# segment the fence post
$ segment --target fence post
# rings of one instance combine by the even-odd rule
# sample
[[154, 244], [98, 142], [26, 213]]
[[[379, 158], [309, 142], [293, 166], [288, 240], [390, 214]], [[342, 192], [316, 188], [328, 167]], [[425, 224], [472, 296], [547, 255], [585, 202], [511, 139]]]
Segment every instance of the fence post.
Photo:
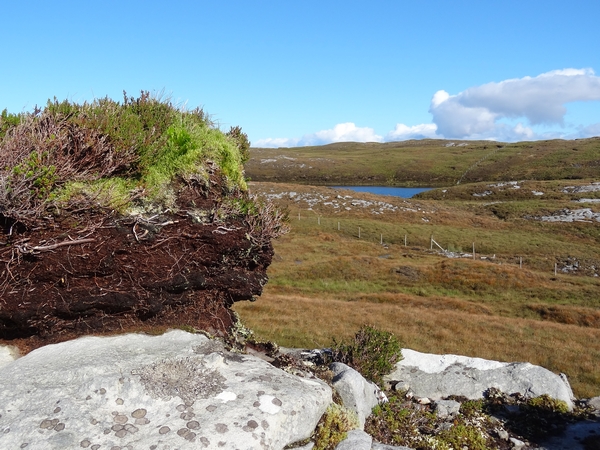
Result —
[[519, 266], [521, 270], [522, 268], [522, 257], [519, 257]]
[[298, 220], [300, 220], [300, 211], [298, 214]]
[[430, 238], [430, 250], [433, 250], [433, 235], [431, 235]]
[[383, 243], [383, 237], [382, 236], [384, 235], [380, 234], [380, 245], [384, 244]]
[[404, 240], [404, 245], [406, 248], [407, 244], [407, 236], [405, 233]]
[[337, 228], [339, 232], [340, 230], [340, 223], [339, 220], [337, 226], [338, 224]]
[[473, 260], [477, 259], [476, 258], [475, 251], [475, 244], [473, 241]]
[[359, 226], [358, 228], [358, 239], [362, 238], [361, 237], [361, 230]]

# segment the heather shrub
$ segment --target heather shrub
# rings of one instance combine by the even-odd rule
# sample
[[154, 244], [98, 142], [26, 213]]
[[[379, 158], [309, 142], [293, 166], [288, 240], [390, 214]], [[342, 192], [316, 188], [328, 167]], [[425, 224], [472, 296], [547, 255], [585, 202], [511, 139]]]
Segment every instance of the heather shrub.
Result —
[[332, 350], [334, 360], [349, 365], [359, 372], [366, 378], [374, 382], [380, 386], [383, 381], [383, 376], [392, 371], [394, 365], [402, 359], [401, 350], [401, 345], [398, 339], [391, 333], [379, 330], [371, 326], [363, 325], [358, 331], [350, 342], [344, 343], [334, 342]]
[[143, 90], [138, 98], [130, 97], [125, 93], [122, 103], [105, 97], [83, 105], [67, 101], [49, 100], [43, 109], [35, 108], [34, 112], [17, 115], [9, 114], [5, 109], [0, 116], [0, 221], [4, 228], [11, 228], [16, 222], [28, 227], [42, 223], [41, 218], [53, 213], [84, 206], [109, 208], [125, 212], [133, 198], [139, 199], [138, 203], [154, 205], [164, 209], [172, 208], [175, 197], [174, 182], [194, 180], [206, 186], [211, 175], [221, 176], [226, 194], [246, 191], [242, 162], [247, 158], [249, 142], [240, 127], [233, 127], [227, 135], [216, 128], [206, 113], [202, 109], [186, 110], [173, 105], [170, 100], [151, 95]]

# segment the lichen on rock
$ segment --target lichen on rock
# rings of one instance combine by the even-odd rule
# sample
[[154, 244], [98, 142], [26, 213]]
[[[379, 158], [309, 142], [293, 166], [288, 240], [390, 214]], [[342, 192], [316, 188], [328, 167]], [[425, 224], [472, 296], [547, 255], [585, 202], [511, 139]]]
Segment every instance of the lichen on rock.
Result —
[[196, 398], [208, 398], [222, 392], [225, 388], [225, 378], [217, 371], [206, 367], [203, 363], [202, 358], [194, 357], [168, 359], [144, 366], [138, 369], [133, 370], [132, 374], [140, 377], [140, 381], [144, 385], [146, 392], [154, 398], [169, 400], [173, 397], [179, 397], [188, 404], [193, 404]]

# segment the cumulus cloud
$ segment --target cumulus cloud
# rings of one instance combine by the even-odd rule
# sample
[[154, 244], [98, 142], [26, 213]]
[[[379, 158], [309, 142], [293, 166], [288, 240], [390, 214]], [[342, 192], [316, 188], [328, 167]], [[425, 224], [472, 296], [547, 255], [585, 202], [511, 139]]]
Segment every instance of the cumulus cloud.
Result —
[[587, 138], [591, 137], [600, 136], [600, 123], [596, 123], [586, 126], [581, 126], [577, 127], [577, 131], [571, 134], [564, 136], [564, 138], [569, 139], [574, 139]]
[[353, 123], [343, 123], [335, 126], [333, 129], [320, 131], [313, 135], [305, 136], [304, 139], [308, 141], [321, 142], [345, 142], [349, 141], [360, 142], [381, 142], [383, 138], [375, 133], [373, 128], [365, 127], [358, 127]]
[[471, 87], [453, 96], [444, 90], [436, 91], [431, 99], [429, 111], [432, 115], [432, 123], [411, 126], [399, 123], [383, 137], [375, 133], [374, 129], [367, 127], [358, 127], [352, 122], [338, 124], [331, 128], [297, 138], [276, 138], [260, 139], [253, 144], [258, 147], [283, 147], [321, 145], [336, 142], [376, 142], [431, 138], [493, 140], [507, 142], [529, 140], [563, 138], [570, 139], [600, 136], [600, 123], [576, 127], [570, 126], [570, 131], [541, 131], [539, 126], [556, 125], [563, 127], [568, 103], [586, 101], [600, 101], [600, 79], [591, 68], [578, 69], [568, 68], [543, 73], [534, 77], [529, 76]]
[[600, 136], [600, 123], [596, 123], [580, 129], [580, 137], [587, 137]]
[[255, 147], [277, 148], [278, 147], [292, 147], [297, 146], [299, 139], [281, 138], [267, 138], [263, 139], [260, 139], [252, 143]]
[[404, 124], [397, 124], [394, 129], [387, 134], [385, 138], [386, 141], [397, 141], [413, 139], [436, 138], [440, 138], [437, 134], [437, 126], [434, 124], [423, 124], [412, 126], [408, 126]]
[[472, 138], [476, 136], [510, 135], [531, 134], [524, 128], [515, 127], [510, 130], [498, 121], [502, 119], [526, 118], [531, 125], [548, 124], [564, 125], [564, 117], [567, 111], [565, 104], [578, 101], [600, 101], [600, 77], [597, 77], [592, 69], [564, 69], [547, 72], [537, 76], [514, 79], [472, 87], [456, 95], [451, 95], [442, 90], [435, 93], [431, 101], [430, 112], [437, 127], [437, 133], [447, 138]]
[[335, 125], [334, 128], [320, 131], [310, 134], [305, 135], [300, 138], [273, 138], [261, 139], [255, 142], [253, 146], [260, 147], [285, 147], [300, 146], [321, 145], [338, 142], [383, 142], [383, 137], [376, 134], [373, 128], [365, 127], [358, 127], [353, 123], [349, 122]]

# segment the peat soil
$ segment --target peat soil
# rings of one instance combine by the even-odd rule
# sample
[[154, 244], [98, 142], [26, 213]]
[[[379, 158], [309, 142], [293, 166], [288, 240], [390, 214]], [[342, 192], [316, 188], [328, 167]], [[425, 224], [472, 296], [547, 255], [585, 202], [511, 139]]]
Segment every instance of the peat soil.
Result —
[[237, 300], [251, 300], [260, 295], [267, 280], [266, 270], [274, 256], [271, 242], [259, 244], [250, 238], [252, 231], [244, 217], [233, 215], [223, 220], [217, 212], [224, 197], [220, 185], [211, 186], [210, 193], [198, 185], [183, 183], [179, 187], [175, 212], [124, 217], [102, 209], [65, 212], [48, 218], [42, 227], [28, 229], [5, 221], [0, 250], [0, 344], [17, 345], [23, 353], [41, 346], [70, 339], [85, 334], [103, 334], [127, 331], [161, 332], [170, 327], [186, 327], [205, 330], [217, 335], [227, 334], [236, 320], [230, 306]]

